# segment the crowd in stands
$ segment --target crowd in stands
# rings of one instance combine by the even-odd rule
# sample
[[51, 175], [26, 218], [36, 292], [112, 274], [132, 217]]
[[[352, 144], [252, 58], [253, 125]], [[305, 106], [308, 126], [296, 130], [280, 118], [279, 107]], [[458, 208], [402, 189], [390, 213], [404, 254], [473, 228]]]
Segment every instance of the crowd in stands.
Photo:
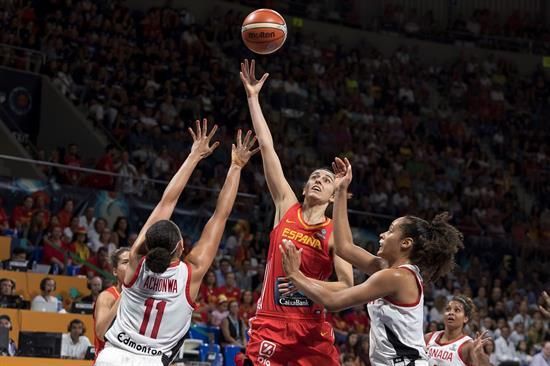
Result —
[[[337, 42], [321, 44], [314, 35], [291, 32], [282, 51], [257, 61], [258, 68], [271, 74], [260, 97], [288, 180], [298, 192], [312, 168], [327, 165], [335, 155], [348, 155], [354, 167], [353, 197], [349, 207], [372, 215], [352, 217], [353, 224], [379, 233], [386, 222], [371, 214], [391, 217], [411, 213], [428, 218], [443, 210], [450, 210], [457, 226], [466, 234], [467, 247], [453, 276], [426, 287], [426, 329], [440, 329], [445, 301], [458, 292], [473, 297], [479, 311], [470, 325], [472, 330], [488, 329], [496, 340], [494, 357], [500, 363], [508, 356], [526, 366], [548, 337], [549, 325], [538, 310], [541, 289], [548, 288], [548, 261], [550, 257], [549, 146], [549, 81], [539, 69], [530, 75], [521, 75], [513, 64], [503, 59], [457, 58], [453, 63], [437, 65], [421, 64], [414, 48], [400, 47], [392, 56], [385, 56], [363, 41], [350, 51]], [[144, 13], [130, 11], [119, 2], [95, 2], [80, 0], [71, 2], [57, 1], [35, 7], [19, 2], [22, 7], [0, 19], [11, 26], [2, 35], [4, 42], [40, 49], [49, 56], [45, 71], [62, 91], [81, 108], [95, 125], [111, 132], [113, 143], [92, 167], [123, 175], [117, 179], [107, 176], [83, 176], [79, 172], [50, 168], [43, 171], [58, 183], [86, 185], [152, 199], [157, 192], [136, 177], [167, 180], [180, 165], [191, 143], [185, 132], [195, 118], [204, 117], [222, 126], [217, 139], [228, 143], [237, 127], [250, 128], [245, 96], [238, 77], [239, 61], [246, 55], [240, 37], [239, 26], [244, 14], [232, 10], [224, 14], [214, 10], [205, 24], [198, 24], [186, 9], [154, 8]], [[47, 197], [39, 194], [27, 197], [12, 210], [0, 210], [0, 223], [5, 234], [24, 238], [43, 253], [40, 260], [55, 272], [93, 276], [111, 272], [107, 258], [114, 249], [131, 244], [139, 227], [124, 217], [111, 224], [94, 215], [94, 208], [78, 214], [69, 198], [59, 210], [52, 211]], [[243, 330], [254, 311], [263, 278], [267, 237], [259, 237], [250, 222], [240, 221], [225, 238], [218, 262], [205, 279], [194, 321], [222, 328], [224, 343], [244, 345]], [[363, 307], [329, 315], [341, 347], [344, 365], [368, 365], [368, 317]], [[219, 188], [229, 150], [222, 147], [193, 174], [191, 185]], [[259, 159], [246, 171], [239, 190], [261, 196], [260, 202], [270, 202]], [[75, 144], [63, 149], [39, 152], [37, 158], [74, 166], [86, 165]], [[59, 252], [58, 247], [75, 255], [76, 261]], [[95, 268], [79, 265], [79, 259], [93, 264]], [[374, 243], [364, 243], [373, 252]]]

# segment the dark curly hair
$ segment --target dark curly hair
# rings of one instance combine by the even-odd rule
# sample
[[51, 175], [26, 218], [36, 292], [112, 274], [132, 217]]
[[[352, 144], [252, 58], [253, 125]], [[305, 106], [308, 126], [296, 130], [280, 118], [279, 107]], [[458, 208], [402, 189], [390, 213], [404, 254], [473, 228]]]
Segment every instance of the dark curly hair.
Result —
[[176, 224], [169, 220], [160, 220], [148, 228], [145, 237], [145, 241], [148, 251], [146, 261], [147, 268], [156, 273], [163, 273], [169, 266], [172, 255], [177, 244], [182, 238], [181, 233]]
[[476, 311], [476, 307], [473, 301], [470, 297], [463, 295], [458, 295], [453, 297], [450, 301], [454, 301], [459, 303], [462, 304], [464, 310], [464, 314], [468, 317], [468, 322], [472, 321], [472, 317]]
[[440, 213], [430, 222], [415, 216], [404, 216], [404, 221], [400, 226], [404, 236], [413, 239], [413, 244], [410, 256], [411, 262], [419, 267], [423, 277], [426, 282], [432, 282], [452, 271], [455, 265], [454, 257], [458, 250], [463, 248], [463, 236], [461, 232], [453, 226], [448, 223], [450, 216], [447, 212]]

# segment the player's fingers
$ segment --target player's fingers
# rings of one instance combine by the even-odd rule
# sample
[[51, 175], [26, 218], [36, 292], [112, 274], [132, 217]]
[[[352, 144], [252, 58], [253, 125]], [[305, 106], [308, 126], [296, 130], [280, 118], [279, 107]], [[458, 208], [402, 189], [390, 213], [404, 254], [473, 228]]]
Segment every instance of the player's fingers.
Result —
[[218, 126], [219, 125], [215, 124], [211, 131], [208, 135], [208, 140], [209, 140], [213, 137], [216, 132], [218, 128]]
[[243, 142], [243, 146], [247, 147], [247, 149], [250, 141], [250, 138], [252, 134], [252, 131], [248, 130], [246, 134], [245, 135], [244, 141]]
[[221, 142], [218, 141], [214, 142], [214, 143], [209, 150], [210, 153], [214, 151], [220, 144], [220, 143]]
[[250, 73], [251, 77], [255, 79], [255, 59], [252, 59], [250, 67]]
[[255, 155], [257, 153], [262, 149], [258, 146], [258, 147], [253, 150], [250, 151], [251, 156]]
[[[254, 135], [247, 145], [247, 149], [249, 150], [255, 145], [257, 140], [257, 136], [255, 135]], [[249, 131], [250, 133], [252, 132], [250, 131]]]
[[193, 128], [188, 127], [188, 130], [192, 137], [194, 141], [197, 139], [197, 138], [193, 130], [191, 129]]
[[196, 120], [196, 132], [197, 138], [203, 137], [202, 136], [201, 128], [200, 124], [200, 121], [198, 120]]
[[237, 134], [237, 147], [240, 149], [242, 146], [242, 130], [240, 129], [238, 129]]
[[204, 118], [203, 121], [203, 130], [202, 128], [203, 137], [207, 137], [207, 136], [208, 130], [207, 132], [208, 127], [208, 123], [206, 118]]
[[269, 73], [264, 73], [264, 74], [260, 80], [260, 84], [261, 82], [262, 84], [266, 81], [269, 76]]

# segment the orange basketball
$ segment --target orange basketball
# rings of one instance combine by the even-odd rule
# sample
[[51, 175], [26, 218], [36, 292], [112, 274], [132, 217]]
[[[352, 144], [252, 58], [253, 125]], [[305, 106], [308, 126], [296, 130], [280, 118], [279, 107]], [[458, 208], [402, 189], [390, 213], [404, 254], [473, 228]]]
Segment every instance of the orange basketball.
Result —
[[241, 32], [244, 43], [250, 50], [258, 54], [270, 54], [278, 50], [285, 42], [287, 35], [287, 27], [284, 18], [276, 11], [269, 9], [258, 9], [251, 13], [244, 19]]

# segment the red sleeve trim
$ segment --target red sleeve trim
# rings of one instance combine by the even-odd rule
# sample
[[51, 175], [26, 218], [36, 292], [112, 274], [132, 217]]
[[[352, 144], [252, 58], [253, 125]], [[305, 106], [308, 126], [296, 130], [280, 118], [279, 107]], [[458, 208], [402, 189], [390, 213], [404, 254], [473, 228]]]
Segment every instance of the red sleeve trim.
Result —
[[190, 264], [186, 262], [184, 262], [187, 268], [187, 278], [185, 290], [185, 294], [187, 301], [191, 307], [195, 310], [198, 308], [198, 305], [195, 303], [190, 295], [190, 289], [192, 274], [192, 269]]
[[459, 347], [457, 351], [459, 359], [461, 360], [463, 364], [467, 366], [471, 366], [471, 364], [467, 363], [462, 357], [462, 350], [463, 346], [471, 342], [472, 341], [467, 341], [463, 343], [462, 343]]
[[132, 287], [136, 281], [140, 272], [142, 266], [146, 258], [146, 256], [145, 256], [141, 258], [135, 271], [131, 280], [128, 284], [124, 283], [123, 282], [124, 287]]
[[398, 268], [407, 270], [412, 273], [414, 277], [419, 291], [417, 299], [414, 303], [400, 303], [392, 300], [388, 297], [384, 297], [384, 301], [385, 300], [391, 303], [396, 306], [403, 307], [414, 307], [418, 305], [422, 296], [423, 290], [422, 284], [420, 282], [415, 272], [409, 268], [405, 267], [400, 267]]

